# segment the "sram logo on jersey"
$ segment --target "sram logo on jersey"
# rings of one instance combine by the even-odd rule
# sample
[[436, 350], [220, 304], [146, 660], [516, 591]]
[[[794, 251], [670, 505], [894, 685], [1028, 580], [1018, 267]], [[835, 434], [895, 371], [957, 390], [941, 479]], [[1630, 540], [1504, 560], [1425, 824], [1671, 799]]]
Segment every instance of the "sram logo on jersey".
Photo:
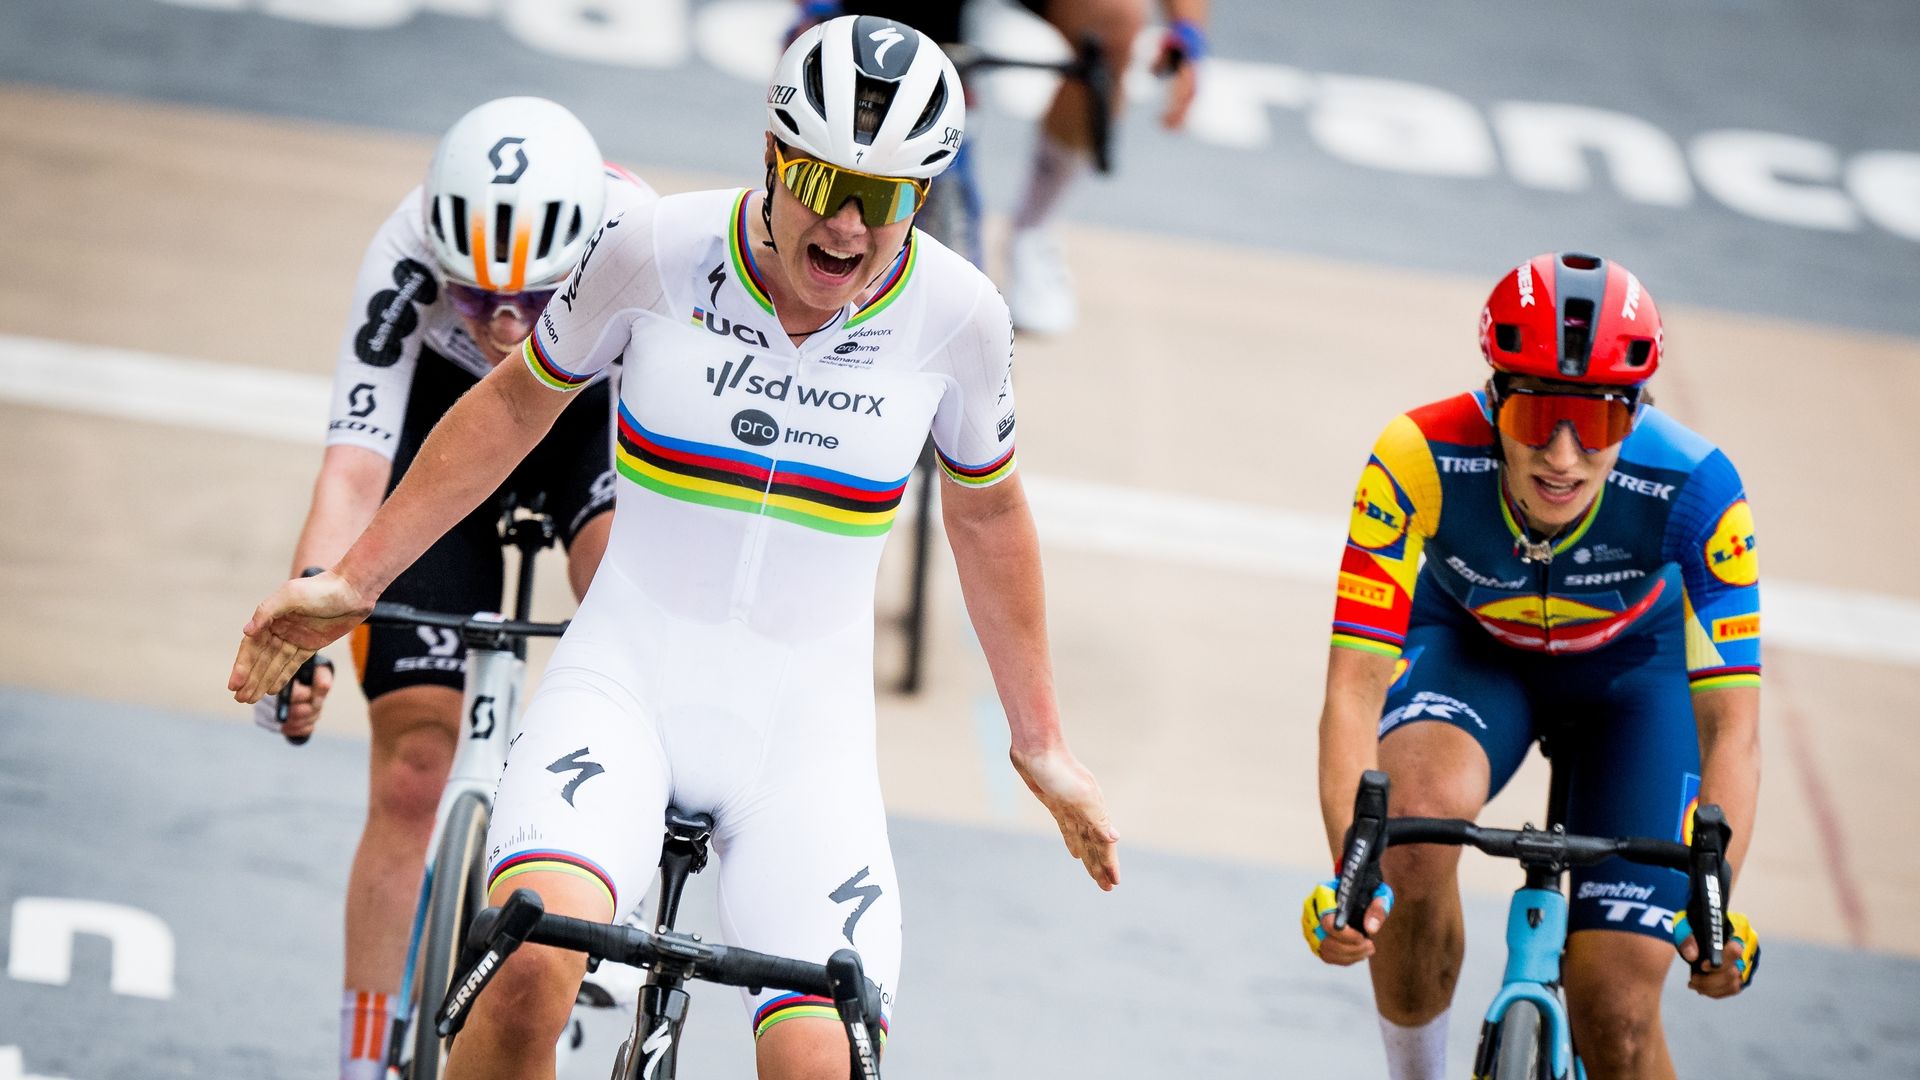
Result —
[[766, 335], [760, 330], [741, 324], [734, 323], [729, 319], [705, 308], [695, 306], [691, 321], [697, 325], [704, 325], [708, 331], [721, 336], [730, 336], [746, 344], [753, 344], [765, 349], [771, 348]]
[[718, 369], [706, 368], [706, 380], [713, 388], [712, 395], [719, 398], [725, 390], [738, 390], [777, 401], [787, 401], [790, 396], [801, 405], [826, 408], [834, 411], [881, 417], [884, 396], [795, 385], [793, 375], [770, 378], [748, 374], [755, 357], [748, 353], [737, 363], [728, 361]]

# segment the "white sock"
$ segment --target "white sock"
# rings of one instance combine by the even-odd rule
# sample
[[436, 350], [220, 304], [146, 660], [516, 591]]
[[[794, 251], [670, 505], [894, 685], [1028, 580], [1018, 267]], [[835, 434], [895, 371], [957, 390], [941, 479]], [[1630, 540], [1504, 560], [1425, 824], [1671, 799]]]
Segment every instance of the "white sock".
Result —
[[1383, 1016], [1378, 1018], [1386, 1053], [1390, 1080], [1445, 1080], [1447, 1022], [1450, 1010], [1443, 1010], [1437, 1017], [1422, 1025], [1407, 1027], [1396, 1024]]
[[1043, 225], [1051, 218], [1065, 193], [1091, 166], [1090, 156], [1085, 151], [1064, 146], [1043, 129], [1039, 132], [1025, 194], [1013, 218], [1014, 229], [1031, 229]]
[[392, 1023], [390, 994], [350, 990], [344, 990], [341, 1012], [340, 1080], [384, 1080], [389, 1035]]

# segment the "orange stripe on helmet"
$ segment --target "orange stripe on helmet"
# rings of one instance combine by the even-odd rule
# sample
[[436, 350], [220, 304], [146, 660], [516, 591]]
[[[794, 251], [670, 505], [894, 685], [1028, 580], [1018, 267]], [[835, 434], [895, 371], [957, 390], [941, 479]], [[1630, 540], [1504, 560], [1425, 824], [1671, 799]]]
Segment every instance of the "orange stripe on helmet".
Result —
[[511, 292], [520, 292], [524, 286], [526, 265], [530, 240], [530, 226], [525, 219], [530, 215], [522, 215], [523, 220], [515, 234], [512, 248], [511, 277], [504, 291]]
[[486, 255], [487, 248], [484, 218], [482, 214], [475, 212], [472, 217], [470, 232], [471, 250], [476, 284], [481, 288], [492, 291], [494, 287], [489, 274]]

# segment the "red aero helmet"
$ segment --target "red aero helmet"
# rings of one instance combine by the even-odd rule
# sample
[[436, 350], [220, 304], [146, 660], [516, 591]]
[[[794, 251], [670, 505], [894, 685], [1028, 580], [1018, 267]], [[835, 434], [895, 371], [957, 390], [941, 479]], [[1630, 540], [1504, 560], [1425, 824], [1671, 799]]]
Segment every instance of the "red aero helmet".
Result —
[[1623, 386], [1641, 386], [1656, 372], [1663, 350], [1662, 323], [1653, 299], [1625, 266], [1592, 255], [1568, 252], [1538, 255], [1509, 273], [1494, 287], [1481, 316], [1480, 339], [1483, 355], [1497, 371], [1571, 382]]

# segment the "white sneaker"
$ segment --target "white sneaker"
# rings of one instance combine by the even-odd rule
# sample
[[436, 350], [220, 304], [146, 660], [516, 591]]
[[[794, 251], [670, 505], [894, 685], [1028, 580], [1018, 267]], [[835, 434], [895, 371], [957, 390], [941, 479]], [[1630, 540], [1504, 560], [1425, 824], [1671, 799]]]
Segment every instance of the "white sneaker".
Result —
[[1059, 237], [1048, 229], [1016, 230], [1011, 236], [1008, 251], [1008, 299], [1013, 325], [1021, 331], [1045, 335], [1060, 335], [1072, 330], [1077, 322], [1077, 303]]

